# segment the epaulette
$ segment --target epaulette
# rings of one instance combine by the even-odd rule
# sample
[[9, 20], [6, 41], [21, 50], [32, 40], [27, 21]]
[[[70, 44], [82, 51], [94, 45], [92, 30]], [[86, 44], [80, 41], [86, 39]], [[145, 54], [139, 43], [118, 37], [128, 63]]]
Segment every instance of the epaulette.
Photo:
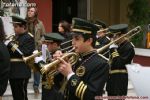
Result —
[[97, 47], [97, 45], [101, 45], [100, 44], [97, 40], [95, 44]]
[[29, 31], [28, 34], [32, 37], [34, 37]]
[[98, 54], [98, 55], [107, 61], [108, 61], [110, 60], [101, 54]]
[[135, 45], [131, 42], [130, 42], [133, 47], [135, 48]]
[[118, 57], [119, 55], [118, 51], [117, 51], [115, 48], [111, 54], [112, 58]]

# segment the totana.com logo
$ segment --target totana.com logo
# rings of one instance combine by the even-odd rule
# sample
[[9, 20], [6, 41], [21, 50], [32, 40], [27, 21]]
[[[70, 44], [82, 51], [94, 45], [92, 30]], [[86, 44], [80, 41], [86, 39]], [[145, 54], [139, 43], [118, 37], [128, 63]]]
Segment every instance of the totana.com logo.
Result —
[[0, 8], [9, 7], [35, 7], [36, 5], [36, 3], [18, 3], [20, 2], [16, 3], [10, 3], [12, 2], [8, 3], [4, 2], [1, 0], [1, 7]]

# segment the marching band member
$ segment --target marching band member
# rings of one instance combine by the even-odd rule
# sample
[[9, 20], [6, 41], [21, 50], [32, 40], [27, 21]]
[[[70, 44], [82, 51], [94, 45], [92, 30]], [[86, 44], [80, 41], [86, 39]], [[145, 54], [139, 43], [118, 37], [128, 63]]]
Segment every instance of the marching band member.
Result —
[[[100, 48], [108, 44], [109, 42], [110, 44], [110, 39], [107, 35], [106, 37], [107, 30], [106, 29], [106, 24], [104, 22], [100, 21], [96, 21], [95, 24], [96, 25], [97, 25], [101, 26], [99, 30], [98, 32], [97, 30], [97, 35], [96, 48]], [[104, 50], [101, 54], [102, 54], [107, 58], [109, 58], [109, 52], [106, 52], [109, 50], [108, 49]]]
[[[107, 84], [106, 89], [108, 93], [108, 96], [125, 96], [127, 95], [128, 85], [128, 74], [125, 66], [126, 64], [130, 64], [131, 63], [133, 58], [135, 54], [134, 47], [125, 36], [124, 38], [122, 38], [118, 41], [116, 42], [118, 43], [115, 43], [111, 45], [110, 44], [109, 50], [110, 48], [110, 63], [111, 61], [110, 66], [111, 68], [108, 81]], [[113, 33], [117, 33], [115, 37], [113, 37], [115, 38], [113, 39], [118, 38], [124, 34], [126, 34], [128, 29], [128, 25], [126, 24], [120, 24], [116, 25], [113, 25], [109, 27], [110, 31]]]
[[[49, 76], [48, 73], [46, 75], [45, 73], [42, 77], [42, 100], [50, 100], [48, 99], [55, 100], [59, 100], [60, 97], [62, 97], [60, 93], [59, 94], [59, 90], [61, 86], [61, 81], [63, 81], [63, 75], [61, 74], [57, 74], [54, 76]], [[45, 43], [47, 46], [47, 48], [52, 58], [49, 60], [50, 59], [46, 60], [49, 62], [43, 62], [44, 60], [41, 55], [41, 57], [36, 57], [35, 60], [35, 64], [36, 62], [39, 67], [41, 65], [39, 65], [40, 63], [47, 64], [45, 63], [50, 63], [53, 58], [52, 55], [58, 50], [60, 50], [60, 46], [61, 42], [65, 39], [64, 37], [57, 33], [48, 33], [44, 35], [42, 39], [44, 45]]]
[[106, 28], [106, 24], [104, 22], [100, 21], [96, 21], [95, 24], [96, 25], [101, 26], [99, 29], [99, 31], [97, 31], [97, 39], [96, 48], [99, 48], [109, 43], [110, 42], [110, 38], [106, 36], [106, 34], [107, 30], [105, 30]]
[[95, 96], [100, 96], [102, 95], [104, 86], [107, 79], [108, 78], [109, 66], [106, 60], [105, 60], [95, 51], [94, 47], [95, 45], [96, 35], [98, 28], [98, 27], [91, 23], [85, 20], [78, 18], [73, 18], [72, 23], [72, 27], [73, 37], [72, 44], [75, 49], [75, 52], [79, 54], [80, 56], [80, 57], [77, 62], [73, 66], [68, 62], [58, 57], [58, 58], [61, 62], [58, 67], [59, 72], [63, 74], [67, 79], [68, 80], [67, 83], [64, 96], [66, 100], [94, 100], [95, 98]]
[[35, 48], [34, 43], [34, 39], [32, 35], [27, 32], [26, 20], [25, 20], [20, 17], [16, 16], [12, 16], [13, 26], [14, 26], [15, 36], [14, 40], [10, 41], [6, 41], [5, 43], [7, 46], [10, 54], [11, 60], [11, 64], [10, 75], [9, 80], [12, 92], [13, 98], [13, 100], [28, 100], [27, 93], [27, 89], [28, 81], [31, 76], [31, 70], [25, 63], [22, 58], [23, 56], [27, 56], [31, 55]]

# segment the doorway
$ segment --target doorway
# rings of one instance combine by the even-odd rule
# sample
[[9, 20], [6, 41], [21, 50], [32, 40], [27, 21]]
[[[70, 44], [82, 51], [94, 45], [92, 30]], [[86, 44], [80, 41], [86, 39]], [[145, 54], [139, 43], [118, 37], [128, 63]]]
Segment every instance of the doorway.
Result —
[[57, 30], [58, 24], [61, 20], [65, 20], [69, 22], [70, 24], [71, 22], [73, 17], [77, 17], [78, 11], [78, 7], [77, 3], [78, 5], [78, 0], [53, 0], [52, 3], [52, 31], [54, 32], [58, 32], [58, 28]]

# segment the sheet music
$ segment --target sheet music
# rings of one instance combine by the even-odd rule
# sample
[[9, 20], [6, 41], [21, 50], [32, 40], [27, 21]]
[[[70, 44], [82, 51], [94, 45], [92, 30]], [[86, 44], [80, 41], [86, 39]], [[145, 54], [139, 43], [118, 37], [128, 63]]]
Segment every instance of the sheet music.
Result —
[[42, 57], [44, 62], [46, 62], [47, 57], [46, 53], [47, 55], [47, 45], [43, 44], [42, 45]]

